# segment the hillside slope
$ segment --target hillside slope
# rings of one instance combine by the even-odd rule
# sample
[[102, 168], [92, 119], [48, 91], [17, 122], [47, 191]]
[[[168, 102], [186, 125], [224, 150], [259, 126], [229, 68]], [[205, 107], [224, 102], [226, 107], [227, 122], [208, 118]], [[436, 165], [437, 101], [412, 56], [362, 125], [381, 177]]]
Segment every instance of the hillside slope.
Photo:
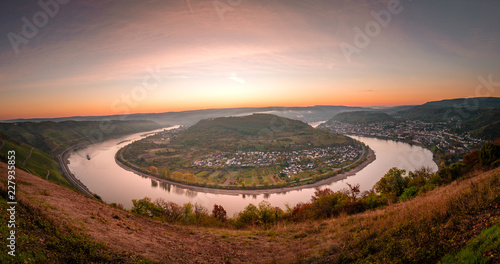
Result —
[[[18, 199], [45, 218], [51, 219], [57, 225], [66, 225], [86, 239], [105, 246], [101, 251], [137, 259], [139, 255], [155, 261], [170, 263], [274, 262], [287, 263], [306, 260], [310, 263], [370, 262], [419, 263], [434, 263], [447, 253], [460, 248], [483, 228], [500, 219], [499, 201], [500, 167], [492, 171], [475, 175], [470, 179], [460, 181], [420, 196], [410, 201], [356, 215], [296, 224], [280, 224], [269, 229], [233, 230], [218, 228], [204, 228], [193, 226], [181, 226], [145, 219], [88, 198], [81, 194], [20, 171], [16, 178]], [[33, 251], [29, 233], [27, 239], [18, 239], [18, 252], [28, 252]], [[49, 253], [57, 249], [52, 248], [41, 238], [36, 245]], [[0, 162], [0, 175], [7, 175], [6, 164]], [[5, 239], [1, 239], [0, 246], [5, 247]], [[24, 227], [18, 227], [18, 234], [22, 233]], [[2, 193], [7, 189], [2, 185]], [[91, 254], [82, 250], [81, 254]], [[5, 177], [1, 181], [5, 186]]]
[[[173, 225], [159, 222], [136, 216], [122, 210], [116, 209], [76, 192], [21, 171], [17, 170], [16, 178], [17, 186], [17, 197], [25, 203], [43, 213], [45, 218], [53, 219], [58, 224], [69, 224], [72, 229], [91, 240], [105, 245], [111, 253], [122, 252], [128, 252], [133, 255], [138, 254], [155, 261], [160, 261], [168, 263], [188, 263], [199, 262], [222, 263], [226, 261], [243, 262], [271, 260], [275, 258], [283, 260], [293, 258], [297, 251], [290, 251], [286, 245], [272, 246], [280, 243], [270, 243], [268, 236], [258, 236], [249, 231], [240, 231], [221, 229], [214, 229]], [[30, 241], [19, 241], [17, 252], [30, 251]], [[0, 163], [0, 175], [7, 175], [7, 167], [6, 163]], [[299, 247], [298, 241], [289, 244], [294, 248]], [[5, 239], [1, 239], [0, 246], [5, 249]], [[308, 249], [304, 248], [297, 252], [304, 252]], [[5, 185], [4, 176], [0, 181]], [[41, 248], [44, 243], [37, 243]], [[47, 247], [45, 250], [54, 250]]]
[[354, 111], [352, 112], [346, 112], [340, 113], [333, 117], [327, 122], [336, 121], [344, 123], [357, 124], [369, 124], [379, 122], [396, 121], [393, 117], [388, 114], [380, 112], [358, 111]]
[[59, 152], [72, 145], [88, 141], [92, 143], [116, 136], [157, 129], [162, 126], [152, 121], [142, 121], [138, 120], [130, 121], [121, 121], [115, 120], [106, 122], [88, 121], [72, 121], [54, 122], [50, 121], [36, 122], [4, 123], [0, 123], [0, 130], [17, 141], [31, 145], [49, 154], [54, 154]]

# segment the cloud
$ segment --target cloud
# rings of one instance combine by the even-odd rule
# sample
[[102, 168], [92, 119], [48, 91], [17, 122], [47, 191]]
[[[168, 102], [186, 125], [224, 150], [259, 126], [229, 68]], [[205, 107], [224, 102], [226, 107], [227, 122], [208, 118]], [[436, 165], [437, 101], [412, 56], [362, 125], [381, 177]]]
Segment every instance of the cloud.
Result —
[[232, 72], [230, 76], [229, 75], [228, 79], [236, 82], [246, 86], [249, 86], [243, 78], [239, 77], [236, 73]]

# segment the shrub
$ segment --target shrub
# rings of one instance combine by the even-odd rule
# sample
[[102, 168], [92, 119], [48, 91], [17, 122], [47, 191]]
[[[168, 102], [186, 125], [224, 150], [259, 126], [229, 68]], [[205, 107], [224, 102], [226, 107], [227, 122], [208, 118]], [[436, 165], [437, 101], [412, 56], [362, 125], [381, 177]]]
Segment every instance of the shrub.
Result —
[[247, 205], [244, 210], [238, 214], [236, 218], [234, 223], [237, 228], [241, 228], [250, 225], [256, 224], [256, 223], [259, 218], [259, 210], [255, 205], [251, 204]]
[[212, 212], [212, 217], [213, 217], [222, 222], [225, 222], [227, 219], [227, 214], [225, 209], [220, 205], [215, 204], [213, 209]]
[[175, 203], [171, 202], [167, 202], [162, 199], [157, 199], [156, 203], [161, 209], [162, 207], [163, 215], [164, 219], [168, 221], [173, 222], [179, 221], [181, 220], [183, 215], [183, 211], [181, 207]]
[[407, 187], [410, 179], [406, 176], [405, 178], [406, 170], [394, 167], [389, 170], [375, 185], [375, 189], [383, 195], [390, 197], [399, 197]]
[[189, 223], [194, 222], [193, 207], [194, 206], [190, 203], [187, 203], [183, 205], [182, 215], [182, 219], [185, 223]]
[[94, 192], [93, 197], [100, 201], [103, 201], [101, 197], [97, 194], [95, 194]]
[[493, 167], [493, 164], [498, 165], [498, 162], [495, 162], [500, 159], [500, 145], [499, 145], [492, 143], [486, 143], [481, 147], [480, 154], [480, 163], [483, 167], [488, 168]]
[[119, 210], [124, 210], [124, 208], [123, 204], [119, 203], [111, 203], [110, 206], [114, 208], [121, 209]]
[[475, 150], [463, 156], [463, 161], [468, 167], [472, 169], [477, 168], [480, 164], [480, 152], [477, 150]]
[[403, 193], [400, 197], [399, 200], [401, 201], [405, 201], [410, 199], [418, 195], [419, 191], [419, 189], [417, 187], [413, 186], [412, 187], [406, 188]]
[[354, 214], [364, 212], [366, 209], [365, 204], [360, 200], [352, 200], [354, 201], [349, 201], [340, 208], [338, 208], [342, 211], [343, 211], [348, 214]]
[[377, 208], [381, 206], [387, 205], [387, 200], [373, 192], [371, 192], [360, 200], [362, 201], [360, 202], [364, 203], [364, 207], [367, 209], [373, 209]]
[[408, 187], [416, 186], [414, 187], [420, 188], [424, 186], [430, 180], [434, 173], [432, 173], [430, 168], [426, 167], [422, 167], [421, 169], [416, 170], [412, 172], [410, 171], [408, 175], [409, 178]]
[[325, 218], [338, 215], [344, 205], [348, 203], [351, 200], [347, 194], [340, 192], [334, 192], [327, 188], [322, 190], [321, 189], [317, 189], [314, 196], [312, 198], [312, 202], [310, 210], [312, 217], [317, 219], [321, 218]]
[[310, 218], [310, 210], [311, 204], [309, 203], [299, 203], [295, 205], [293, 209], [291, 209], [291, 213], [289, 213], [290, 217], [290, 220], [295, 221], [302, 221]]
[[133, 206], [131, 210], [132, 213], [134, 213], [151, 217], [160, 217], [163, 215], [163, 211], [161, 207], [151, 201], [151, 198], [147, 197], [144, 198], [139, 200], [134, 199], [132, 200], [133, 204]]
[[207, 209], [203, 206], [197, 203], [194, 206], [194, 218], [196, 223], [204, 225], [210, 220], [210, 216]]
[[271, 205], [268, 201], [263, 201], [259, 203], [259, 210], [258, 214], [259, 218], [258, 221], [261, 223], [265, 225], [274, 224], [278, 217], [278, 211], [274, 208]]

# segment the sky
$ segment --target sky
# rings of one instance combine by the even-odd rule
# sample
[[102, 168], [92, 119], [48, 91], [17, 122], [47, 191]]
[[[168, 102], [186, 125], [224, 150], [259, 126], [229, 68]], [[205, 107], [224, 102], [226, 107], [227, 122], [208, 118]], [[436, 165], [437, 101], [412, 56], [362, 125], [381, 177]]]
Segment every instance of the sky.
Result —
[[106, 115], [178, 111], [213, 108], [281, 106], [343, 105], [350, 106], [387, 106], [417, 104], [444, 99], [500, 95], [500, 0], [350, 0], [205, 0], [145, 1], [5, 0], [0, 2], [0, 119]]

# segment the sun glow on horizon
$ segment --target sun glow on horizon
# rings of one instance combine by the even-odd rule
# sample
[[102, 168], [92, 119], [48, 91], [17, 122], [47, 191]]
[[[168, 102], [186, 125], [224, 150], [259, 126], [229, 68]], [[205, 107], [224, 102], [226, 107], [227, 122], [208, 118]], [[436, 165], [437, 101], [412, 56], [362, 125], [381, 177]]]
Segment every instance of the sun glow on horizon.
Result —
[[[477, 4], [447, 0], [438, 4], [419, 2], [404, 3], [402, 13], [393, 16], [389, 24], [380, 28], [379, 32], [347, 58], [341, 47], [363, 39], [353, 28], [365, 29], [365, 24], [375, 20], [371, 12], [384, 10], [388, 6], [383, 2], [361, 1], [309, 1], [264, 2], [246, 1], [220, 16], [210, 0], [190, 1], [189, 8], [181, 1], [160, 1], [120, 3], [90, 0], [66, 5], [46, 26], [39, 28], [36, 35], [19, 44], [17, 54], [8, 38], [0, 43], [0, 104], [2, 108], [0, 119], [67, 117], [181, 111], [200, 109], [278, 106], [286, 107], [320, 105], [373, 106], [410, 105], [451, 98], [477, 96], [478, 77], [493, 75], [493, 83], [500, 79], [500, 35], [495, 27], [500, 4], [491, 0]], [[22, 32], [22, 17], [41, 9], [36, 3], [8, 2], [1, 11], [9, 14], [0, 28], [5, 37], [11, 32]], [[492, 89], [487, 96], [500, 96], [500, 89]], [[447, 12], [452, 4], [455, 13]], [[471, 12], [482, 15], [470, 17]]]

